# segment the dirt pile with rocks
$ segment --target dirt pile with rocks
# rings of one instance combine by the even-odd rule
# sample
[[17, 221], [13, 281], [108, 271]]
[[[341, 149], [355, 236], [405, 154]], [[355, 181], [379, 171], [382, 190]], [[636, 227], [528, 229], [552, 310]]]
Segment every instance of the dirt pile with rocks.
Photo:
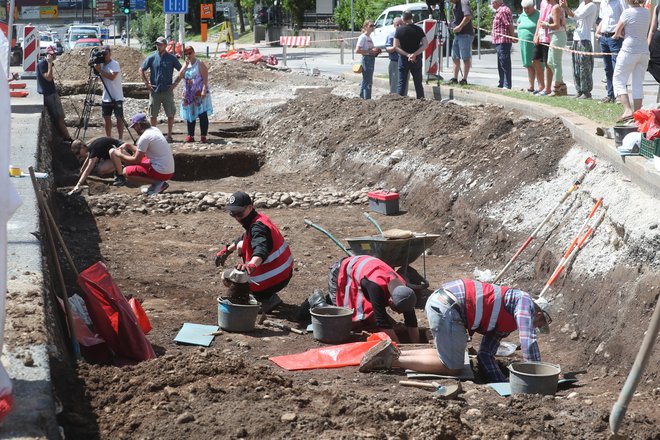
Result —
[[[56, 59], [53, 69], [55, 82], [83, 81], [87, 82], [90, 72], [90, 68], [89, 64], [91, 48], [83, 49], [72, 49]], [[144, 54], [138, 50], [124, 46], [111, 46], [112, 59], [117, 61], [120, 66], [123, 83], [142, 82], [138, 69], [145, 58]]]
[[[226, 293], [213, 262], [218, 247], [240, 236], [243, 228], [224, 211], [227, 195], [241, 188], [253, 195], [259, 210], [275, 220], [290, 245], [295, 261], [294, 277], [281, 295], [285, 303], [269, 317], [295, 327], [299, 304], [316, 288], [325, 287], [327, 270], [342, 254], [330, 240], [302, 224], [307, 217], [342, 238], [376, 233], [362, 215], [367, 209], [366, 191], [393, 188], [401, 194], [402, 215], [376, 216], [382, 227], [442, 234], [425, 258], [412, 263], [434, 289], [447, 280], [471, 276], [475, 266], [499, 269], [566, 189], [587, 153], [578, 149], [558, 119], [536, 120], [494, 106], [471, 106], [388, 97], [372, 101], [354, 100], [354, 83], [271, 71], [242, 63], [220, 61], [211, 65], [219, 116], [258, 121], [262, 131], [212, 140], [203, 153], [248, 150], [264, 158], [262, 166], [253, 174], [201, 180], [173, 180], [167, 193], [149, 198], [140, 196], [135, 188], [117, 188], [95, 180], [81, 197], [65, 197], [66, 187], [54, 194], [61, 230], [80, 269], [103, 260], [124, 294], [141, 300], [154, 328], [149, 335], [158, 359], [122, 368], [81, 363], [75, 371], [56, 371], [52, 376], [64, 409], [58, 418], [69, 438], [323, 438], [606, 438], [608, 413], [629, 369], [657, 298], [660, 281], [651, 256], [631, 267], [622, 263], [652, 246], [655, 230], [617, 235], [616, 230], [637, 230], [637, 220], [613, 214], [590, 245], [604, 253], [618, 236], [620, 252], [611, 260], [598, 260], [599, 269], [590, 276], [584, 252], [552, 295], [557, 305], [551, 334], [539, 337], [543, 359], [561, 365], [563, 373], [573, 373], [580, 381], [550, 397], [533, 396], [499, 397], [475, 366], [475, 380], [463, 382], [465, 392], [455, 401], [439, 401], [424, 391], [398, 386], [403, 372], [362, 374], [352, 367], [329, 370], [285, 371], [268, 360], [272, 356], [297, 353], [324, 345], [307, 336], [257, 325], [253, 333], [219, 335], [208, 349], [178, 345], [172, 341], [184, 322], [215, 324], [218, 317], [218, 297]], [[582, 212], [598, 194], [610, 196], [603, 185], [621, 184], [617, 173], [602, 165], [597, 185], [586, 184], [523, 257], [505, 281], [528, 292], [537, 293], [563, 251], [565, 231], [583, 223]], [[660, 355], [656, 350], [626, 417], [623, 432], [633, 439], [658, 437]], [[431, 290], [420, 291], [417, 312], [424, 340], [430, 337], [422, 305]], [[643, 197], [632, 187], [618, 195], [610, 210], [622, 211], [617, 200]], [[498, 359], [502, 368], [522, 357], [518, 350], [511, 357]], [[66, 282], [73, 293], [78, 288], [69, 274]], [[234, 254], [227, 262], [228, 267], [240, 261]], [[475, 350], [481, 341], [477, 336], [470, 344]], [[306, 91], [296, 98], [296, 87]], [[507, 339], [517, 343], [517, 333]]]

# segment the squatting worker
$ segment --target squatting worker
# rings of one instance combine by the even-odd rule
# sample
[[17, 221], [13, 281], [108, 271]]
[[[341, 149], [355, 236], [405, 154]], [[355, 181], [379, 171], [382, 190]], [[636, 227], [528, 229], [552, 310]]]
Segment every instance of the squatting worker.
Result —
[[404, 23], [395, 32], [393, 45], [395, 49], [399, 54], [398, 67], [398, 80], [397, 93], [402, 96], [406, 96], [408, 73], [412, 76], [417, 99], [424, 99], [424, 91], [422, 81], [422, 62], [421, 55], [428, 45], [428, 41], [423, 30], [413, 23], [412, 11], [403, 11], [402, 18]]
[[507, 381], [494, 358], [502, 339], [518, 329], [522, 353], [525, 361], [540, 361], [541, 357], [536, 336], [535, 327], [543, 334], [549, 331], [550, 316], [546, 312], [549, 304], [544, 300], [533, 301], [529, 294], [517, 289], [466, 279], [446, 283], [429, 297], [425, 309], [435, 342], [436, 348], [405, 351], [400, 353], [391, 345], [391, 341], [384, 341], [365, 354], [359, 371], [369, 371], [373, 369], [399, 367], [427, 373], [451, 375], [460, 375], [463, 369], [465, 352], [469, 334], [479, 333], [483, 335], [477, 358], [482, 369], [490, 381], [499, 382]]
[[[402, 17], [395, 17], [392, 24], [394, 28], [388, 35], [385, 44], [389, 59], [388, 71], [390, 91], [391, 94], [396, 94], [398, 87], [398, 64], [399, 54], [394, 46], [394, 36], [396, 31], [403, 23]], [[405, 81], [405, 87], [403, 96], [407, 96], [408, 82], [408, 76]]]
[[237, 265], [236, 269], [248, 272], [250, 279], [250, 289], [253, 295], [261, 304], [262, 313], [268, 313], [283, 302], [277, 293], [287, 286], [293, 274], [293, 259], [290, 247], [277, 227], [267, 216], [256, 211], [253, 206], [250, 196], [246, 192], [238, 191], [230, 196], [227, 206], [230, 215], [244, 227], [245, 233], [232, 243], [222, 248], [216, 255], [216, 266], [223, 265], [227, 257], [236, 249], [240, 252], [243, 262]]
[[[149, 107], [149, 111], [151, 118], [150, 122], [152, 127], [156, 127], [158, 114], [162, 105], [166, 114], [168, 123], [168, 131], [166, 136], [167, 142], [173, 142], [172, 133], [174, 120], [174, 116], [176, 109], [174, 101], [173, 91], [176, 87], [181, 78], [177, 78], [173, 83], [173, 70], [181, 71], [182, 66], [177, 58], [166, 51], [167, 41], [162, 35], [155, 42], [157, 50], [152, 54], [146, 58], [139, 70], [142, 78], [150, 93]], [[145, 71], [150, 69], [150, 76], [148, 80]]]
[[166, 182], [174, 176], [175, 164], [171, 148], [160, 130], [151, 126], [144, 113], [138, 113], [131, 118], [130, 127], [134, 129], [139, 136], [136, 146], [124, 143], [116, 155], [126, 166], [123, 171], [125, 178], [130, 182], [138, 184], [149, 184], [149, 187], [142, 191], [148, 195], [154, 195], [165, 191], [170, 185]]
[[93, 139], [87, 144], [81, 140], [77, 139], [72, 142], [71, 147], [72, 153], [76, 156], [79, 161], [83, 161], [79, 179], [76, 185], [67, 195], [79, 194], [88, 176], [93, 173], [99, 176], [108, 175], [114, 173], [114, 186], [123, 186], [125, 183], [125, 179], [122, 173], [122, 165], [120, 157], [118, 156], [119, 148], [123, 143], [123, 141], [109, 137], [98, 137]]
[[362, 255], [344, 258], [338, 261], [331, 269], [328, 275], [328, 298], [333, 305], [354, 309], [353, 318], [354, 324], [364, 324], [377, 327], [379, 331], [386, 332], [395, 343], [399, 340], [393, 328], [392, 319], [387, 312], [388, 307], [394, 311], [403, 314], [405, 326], [410, 343], [419, 343], [419, 331], [414, 308], [416, 301], [416, 296], [413, 290], [406, 286], [402, 277], [383, 261], [375, 257]]
[[37, 92], [43, 95], [44, 106], [47, 110], [52, 120], [65, 142], [73, 142], [65, 122], [65, 115], [60, 98], [55, 85], [53, 74], [53, 64], [57, 56], [57, 50], [55, 46], [49, 46], [46, 50], [46, 57], [40, 61], [37, 66]]
[[116, 120], [118, 138], [122, 140], [124, 127], [123, 120], [124, 116], [123, 111], [123, 103], [124, 99], [122, 85], [120, 66], [117, 61], [112, 59], [110, 46], [101, 46], [100, 51], [104, 56], [104, 61], [102, 65], [98, 64], [93, 67], [97, 73], [102, 78], [104, 86], [101, 106], [106, 136], [111, 138], [112, 128], [112, 114], [114, 113]]

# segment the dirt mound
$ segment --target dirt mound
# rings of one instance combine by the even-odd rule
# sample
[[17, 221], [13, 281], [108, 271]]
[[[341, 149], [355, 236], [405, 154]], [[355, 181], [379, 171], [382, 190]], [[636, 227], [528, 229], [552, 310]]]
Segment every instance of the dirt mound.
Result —
[[[74, 49], [57, 58], [54, 65], [54, 74], [56, 82], [79, 81], [87, 81], [90, 71], [88, 63], [91, 49], [86, 47], [85, 49]], [[129, 48], [125, 46], [110, 46], [112, 51], [112, 58], [118, 62], [120, 66], [123, 83], [138, 82], [142, 81], [138, 69], [145, 58], [143, 53], [135, 49]]]

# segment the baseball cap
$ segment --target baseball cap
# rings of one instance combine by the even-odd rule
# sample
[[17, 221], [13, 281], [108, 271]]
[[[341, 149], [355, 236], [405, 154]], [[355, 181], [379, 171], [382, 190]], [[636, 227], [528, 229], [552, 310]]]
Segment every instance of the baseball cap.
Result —
[[249, 282], [249, 278], [247, 273], [245, 271], [241, 271], [234, 268], [235, 269], [228, 269], [223, 272], [222, 278], [239, 284], [244, 284]]
[[252, 204], [252, 201], [250, 197], [246, 192], [239, 191], [232, 194], [229, 199], [227, 205], [227, 209], [232, 212], [239, 212], [245, 207]]
[[403, 20], [412, 20], [413, 18], [412, 12], [409, 10], [407, 10], [403, 12], [402, 17]]
[[135, 125], [139, 123], [147, 120], [146, 114], [142, 113], [138, 113], [131, 117], [130, 124], [129, 128], [133, 128]]
[[406, 286], [401, 285], [394, 288], [391, 294], [392, 305], [396, 308], [397, 311], [404, 313], [413, 310], [415, 306], [417, 299], [415, 294], [413, 290]]
[[167, 40], [162, 36], [161, 36], [157, 38], [155, 42], [157, 44], [167, 44]]
[[45, 52], [48, 56], [48, 54], [55, 55], [57, 54], [57, 49], [56, 47], [51, 45], [47, 47]]
[[553, 321], [549, 313], [551, 306], [549, 302], [544, 298], [540, 297], [532, 301], [534, 301], [536, 311], [540, 311], [543, 315], [543, 319], [536, 323], [538, 324], [537, 328], [539, 333], [546, 334], [550, 332], [549, 324]]

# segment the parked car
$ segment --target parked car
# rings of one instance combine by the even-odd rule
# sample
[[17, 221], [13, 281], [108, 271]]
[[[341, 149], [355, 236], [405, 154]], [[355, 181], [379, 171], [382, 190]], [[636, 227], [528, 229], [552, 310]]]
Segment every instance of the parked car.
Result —
[[52, 36], [49, 32], [40, 32], [39, 35], [40, 46], [39, 51], [39, 55], [40, 57], [44, 57], [46, 53], [46, 49], [50, 46], [56, 46], [56, 42], [54, 40]]
[[82, 39], [78, 39], [75, 43], [73, 47], [75, 49], [90, 47], [94, 47], [101, 46], [102, 44], [99, 38], [83, 38]]
[[427, 3], [420, 2], [418, 3], [411, 3], [398, 5], [387, 8], [380, 14], [374, 23], [375, 27], [373, 34], [371, 36], [374, 46], [384, 48], [388, 34], [394, 30], [393, 22], [396, 17], [402, 16], [403, 12], [407, 10], [411, 10], [413, 17], [413, 22], [418, 23], [428, 18], [430, 13]]
[[66, 43], [67, 49], [72, 49], [75, 45], [78, 40], [83, 39], [95, 39], [100, 41], [98, 35], [93, 31], [84, 31], [80, 32], [74, 29], [69, 35], [68, 39]]

